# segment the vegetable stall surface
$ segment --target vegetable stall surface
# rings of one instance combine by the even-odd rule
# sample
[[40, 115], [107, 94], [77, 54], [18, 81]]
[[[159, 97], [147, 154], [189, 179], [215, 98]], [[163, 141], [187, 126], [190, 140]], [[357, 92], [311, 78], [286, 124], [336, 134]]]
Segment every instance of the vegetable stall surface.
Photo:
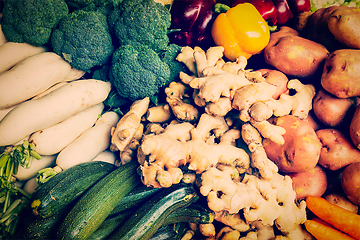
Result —
[[[359, 50], [356, 25], [359, 18], [357, 8], [349, 7], [349, 3], [309, 11], [310, 1], [282, 0], [226, 0], [219, 2], [191, 0], [182, 1], [140, 0], [32, 0], [31, 14], [26, 10], [17, 10], [16, 1], [7, 0], [0, 5], [3, 29], [0, 33], [0, 87], [0, 156], [0, 223], [1, 239], [103, 239], [107, 238], [166, 239], [322, 239], [328, 234], [346, 239], [359, 238], [354, 230], [348, 231], [358, 216], [358, 199], [359, 123], [356, 59]], [[258, 48], [233, 57], [228, 56], [229, 47], [235, 42], [243, 47]], [[33, 17], [39, 21], [32, 24], [34, 34], [29, 38], [23, 28]], [[62, 17], [52, 11], [67, 5]], [[236, 40], [239, 33], [243, 34], [240, 41], [230, 41], [233, 35]], [[230, 33], [214, 36], [214, 30]], [[314, 199], [319, 199], [320, 207], [314, 208]], [[263, 45], [253, 39], [259, 35]], [[54, 16], [48, 22], [42, 16]], [[338, 226], [340, 216], [347, 216]], [[233, 11], [242, 13], [233, 17]], [[45, 13], [43, 3], [49, 7]]]

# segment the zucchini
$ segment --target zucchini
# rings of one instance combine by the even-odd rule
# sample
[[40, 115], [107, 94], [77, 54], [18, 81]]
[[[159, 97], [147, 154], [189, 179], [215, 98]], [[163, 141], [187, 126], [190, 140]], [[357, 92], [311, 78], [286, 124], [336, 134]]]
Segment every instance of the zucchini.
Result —
[[137, 207], [141, 204], [143, 203], [152, 196], [162, 191], [164, 189], [162, 188], [156, 188], [148, 187], [146, 186], [141, 183], [136, 187], [123, 198], [122, 198], [113, 210], [110, 215], [116, 215], [121, 212], [126, 210], [126, 211], [132, 208]]
[[[187, 228], [186, 227], [183, 222], [181, 223], [180, 223], [165, 225], [159, 228], [153, 235], [150, 239], [151, 240], [158, 240], [173, 239], [171, 240], [180, 239], [185, 233]], [[180, 237], [178, 238], [178, 237], [180, 234]]]
[[123, 211], [125, 212], [120, 212], [120, 213], [114, 216], [106, 218], [98, 228], [88, 239], [95, 240], [100, 240], [105, 239], [133, 213], [132, 211]]
[[165, 219], [173, 212], [181, 208], [187, 206], [200, 199], [192, 185], [182, 184], [176, 184], [166, 189], [159, 194], [154, 196], [135, 211], [133, 215], [119, 228], [109, 237], [109, 239], [124, 240], [142, 240], [149, 239], [162, 225]]
[[174, 212], [169, 215], [164, 221], [163, 226], [165, 225], [177, 223], [182, 222], [194, 223], [199, 224], [209, 224], [213, 222], [215, 217], [215, 213], [211, 210], [208, 208], [201, 205], [199, 205], [195, 203], [185, 208], [178, 209]]
[[31, 207], [35, 215], [45, 218], [56, 214], [78, 198], [88, 189], [102, 178], [116, 169], [117, 167], [109, 163], [99, 162], [89, 162], [85, 163], [79, 164], [71, 168], [57, 174], [48, 181], [37, 191], [32, 195]]
[[139, 165], [135, 160], [128, 163], [120, 166], [115, 170], [103, 178], [92, 187], [85, 193], [81, 197], [76, 204], [70, 211], [60, 225], [57, 235], [58, 239], [79, 239], [83, 240], [89, 238], [109, 215], [119, 201], [141, 182], [140, 177], [135, 170]]

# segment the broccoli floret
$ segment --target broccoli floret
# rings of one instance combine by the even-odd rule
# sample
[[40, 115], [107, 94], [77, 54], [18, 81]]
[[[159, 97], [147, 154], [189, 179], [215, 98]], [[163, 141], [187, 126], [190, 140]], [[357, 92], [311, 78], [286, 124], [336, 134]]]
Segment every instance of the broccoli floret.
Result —
[[120, 45], [129, 44], [133, 42], [138, 42], [147, 45], [156, 52], [165, 49], [169, 42], [167, 34], [168, 29], [171, 23], [171, 18], [170, 11], [160, 3], [157, 3], [153, 0], [123, 0], [119, 7], [112, 11], [109, 16], [108, 19], [111, 30], [119, 41]]
[[180, 71], [190, 74], [189, 70], [184, 63], [180, 62], [176, 60], [177, 55], [181, 52], [182, 46], [180, 46], [176, 44], [169, 44], [166, 48], [166, 49], [160, 52], [159, 55], [160, 59], [169, 66], [170, 70], [170, 76], [168, 82], [164, 85], [168, 85], [171, 82], [180, 80], [179, 75]]
[[40, 46], [48, 43], [53, 29], [55, 28], [61, 19], [69, 13], [68, 7], [64, 0], [6, 0], [4, 3], [2, 23], [2, 29], [4, 34], [8, 41], [17, 42], [24, 42], [36, 46]]
[[55, 53], [56, 53], [63, 57], [74, 68], [85, 71], [89, 71], [92, 67], [104, 64], [109, 60], [114, 50], [114, 47], [112, 43], [112, 38], [108, 26], [106, 16], [99, 12], [90, 12], [82, 10], [78, 10], [69, 14], [59, 22], [58, 28], [54, 29], [51, 38], [51, 44]]
[[[122, 0], [65, 0], [68, 5], [70, 11], [82, 10], [89, 11], [100, 11], [104, 13], [105, 14], [106, 12], [111, 11], [116, 7], [119, 5]], [[104, 12], [105, 9], [105, 13]]]
[[170, 76], [170, 70], [168, 65], [161, 60], [157, 53], [145, 45], [133, 43], [134, 44], [122, 45], [113, 53], [112, 64], [109, 71], [109, 79], [113, 86], [115, 86], [120, 96], [127, 98], [133, 101], [146, 97], [150, 97], [157, 93], [158, 89], [165, 85]]

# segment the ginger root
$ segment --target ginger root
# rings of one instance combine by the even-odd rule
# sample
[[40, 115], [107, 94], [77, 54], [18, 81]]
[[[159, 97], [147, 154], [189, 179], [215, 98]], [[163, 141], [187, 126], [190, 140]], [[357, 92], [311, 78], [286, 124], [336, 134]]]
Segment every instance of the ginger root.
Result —
[[296, 202], [296, 194], [292, 187], [292, 179], [288, 176], [283, 176], [275, 172], [273, 176], [270, 180], [259, 178], [254, 175], [249, 175], [245, 174], [245, 178], [241, 181], [233, 180], [232, 175], [227, 171], [222, 171], [216, 167], [212, 167], [201, 174], [201, 180], [200, 193], [207, 197], [209, 208], [215, 212], [223, 211], [227, 211], [231, 214], [235, 214], [242, 210], [246, 222], [260, 221], [264, 226], [271, 226], [275, 225], [282, 233], [287, 234], [297, 229], [298, 225], [303, 223], [306, 219], [305, 203], [303, 200], [298, 206]]
[[[188, 165], [188, 169], [194, 171], [199, 174], [219, 163], [234, 166], [240, 171], [244, 171], [249, 167], [250, 161], [248, 154], [243, 149], [235, 147], [232, 143], [234, 140], [219, 141], [219, 143], [214, 142], [213, 138], [219, 138], [226, 133], [228, 127], [224, 119], [220, 117], [214, 117], [205, 113], [202, 114], [196, 127], [190, 123], [186, 122], [175, 124], [170, 124], [159, 134], [149, 134], [144, 136], [138, 150], [138, 160], [141, 165], [142, 179], [143, 183], [148, 186], [159, 187], [166, 187], [176, 183], [173, 174], [176, 173], [175, 179], [179, 180], [179, 167]], [[176, 167], [176, 171], [172, 170]]]
[[188, 87], [181, 83], [175, 82], [171, 82], [167, 88], [165, 88], [166, 100], [168, 103], [172, 111], [176, 118], [182, 121], [189, 121], [187, 122], [197, 121], [199, 117], [199, 113], [196, 107], [195, 107], [190, 103], [185, 102], [185, 98], [189, 96], [185, 93], [188, 91]]
[[150, 100], [147, 96], [146, 98], [136, 101], [130, 106], [130, 110], [119, 120], [116, 127], [111, 129], [111, 145], [110, 147], [111, 151], [123, 151], [128, 144], [134, 136], [139, 127], [141, 122], [141, 118], [146, 112], [148, 108]]

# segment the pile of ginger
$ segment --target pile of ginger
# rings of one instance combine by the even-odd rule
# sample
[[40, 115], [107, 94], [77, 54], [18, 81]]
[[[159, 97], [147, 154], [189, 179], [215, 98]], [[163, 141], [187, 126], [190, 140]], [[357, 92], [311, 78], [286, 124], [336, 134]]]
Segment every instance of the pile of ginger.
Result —
[[135, 159], [140, 163], [141, 177], [143, 184], [154, 188], [168, 187], [181, 181], [192, 182], [198, 186], [201, 194], [207, 198], [208, 206], [216, 215], [215, 221], [223, 223], [227, 226], [216, 233], [213, 224], [196, 226], [207, 239], [307, 239], [307, 235], [300, 225], [306, 221], [305, 201], [297, 202], [290, 177], [279, 174], [277, 166], [268, 158], [262, 144], [263, 138], [268, 138], [277, 143], [283, 144], [284, 129], [267, 121], [271, 117], [277, 117], [289, 114], [305, 119], [311, 109], [315, 90], [312, 85], [305, 85], [295, 78], [287, 82], [287, 87], [296, 93], [290, 95], [287, 91], [274, 100], [273, 96], [278, 87], [268, 82], [260, 72], [245, 69], [248, 60], [240, 58], [233, 62], [224, 62], [223, 57], [223, 47], [210, 47], [207, 51], [197, 48], [184, 47], [176, 59], [188, 67], [192, 75], [181, 72], [179, 76], [180, 81], [171, 83], [165, 88], [166, 102], [151, 108], [149, 97], [134, 102], [128, 111], [112, 131], [111, 151], [119, 151], [122, 164]]

